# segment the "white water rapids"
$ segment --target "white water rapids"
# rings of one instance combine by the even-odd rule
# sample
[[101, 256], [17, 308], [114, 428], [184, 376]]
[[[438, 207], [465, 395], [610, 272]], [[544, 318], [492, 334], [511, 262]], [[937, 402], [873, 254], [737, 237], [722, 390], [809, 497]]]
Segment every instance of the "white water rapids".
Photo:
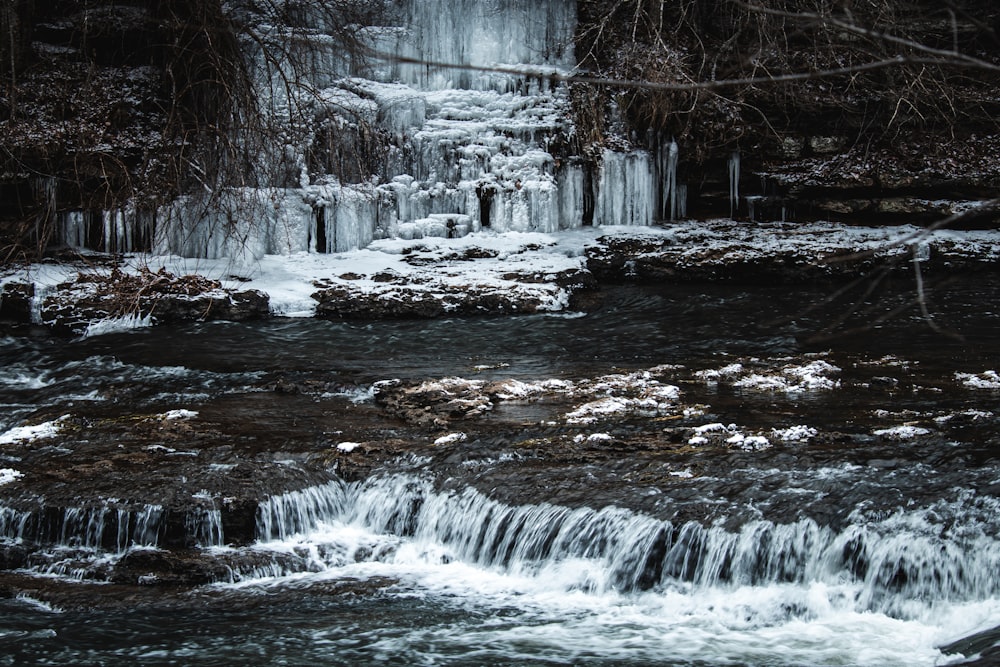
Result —
[[[934, 665], [948, 660], [937, 647], [975, 630], [1000, 613], [1000, 585], [995, 577], [1000, 561], [991, 509], [975, 512], [961, 502], [869, 519], [859, 511], [840, 533], [806, 520], [784, 526], [761, 519], [734, 530], [691, 523], [678, 525], [614, 507], [573, 509], [552, 505], [507, 506], [472, 490], [438, 491], [425, 479], [398, 474], [358, 484], [334, 483], [272, 498], [260, 505], [258, 550], [296, 554], [309, 564], [298, 571], [260, 571], [237, 587], [302, 586], [329, 579], [387, 577], [399, 580], [394, 594], [489, 609], [499, 616], [496, 625], [436, 628], [437, 638], [452, 648], [481, 645], [509, 658], [520, 651], [572, 661], [586, 656], [670, 663], [743, 664]], [[407, 637], [399, 641], [421, 643], [428, 638]]]
[[[996, 318], [982, 316], [997, 300], [997, 281], [973, 275], [941, 301], [956, 306], [948, 321], [971, 336], [968, 343], [949, 342], [906, 323], [829, 354], [803, 355], [786, 335], [749, 331], [734, 323], [772, 317], [817, 299], [808, 288], [750, 291], [711, 287], [621, 290], [612, 307], [577, 317], [336, 323], [308, 319], [158, 328], [65, 341], [14, 328], [0, 337], [5, 363], [1, 370], [0, 553], [9, 563], [0, 583], [19, 597], [0, 600], [0, 664], [534, 665], [950, 665], [994, 650], [1000, 619], [1000, 495], [996, 459]], [[371, 399], [373, 383], [395, 377], [413, 381], [458, 377], [497, 382], [559, 380], [582, 384], [664, 363], [685, 404], [707, 406], [680, 422], [649, 415], [549, 427], [590, 395], [551, 406], [502, 400], [480, 430], [464, 424], [468, 440], [448, 445], [440, 432], [406, 432]], [[99, 466], [124, 454], [141, 465], [124, 478]], [[197, 435], [216, 431], [246, 441], [233, 450], [228, 436], [199, 448]], [[277, 378], [307, 389], [306, 395], [275, 392]], [[804, 370], [829, 371], [836, 382], [805, 381]], [[742, 448], [733, 435], [770, 441], [765, 448]], [[335, 462], [341, 474], [365, 482], [326, 481]], [[401, 454], [379, 451], [397, 438]]]

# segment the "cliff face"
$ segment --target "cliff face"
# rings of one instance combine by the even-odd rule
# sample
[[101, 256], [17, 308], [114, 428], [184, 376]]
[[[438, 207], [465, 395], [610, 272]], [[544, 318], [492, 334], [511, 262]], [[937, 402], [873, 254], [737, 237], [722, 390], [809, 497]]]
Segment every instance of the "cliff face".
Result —
[[154, 188], [149, 156], [163, 145], [168, 98], [164, 86], [163, 51], [166, 41], [153, 13], [144, 6], [72, 1], [37, 4], [29, 2], [7, 3], [4, 27], [13, 38], [3, 41], [4, 76], [0, 86], [0, 131], [3, 137], [0, 167], [0, 260], [15, 258], [20, 252], [43, 248], [51, 237], [55, 211], [61, 208], [100, 210]]
[[[829, 219], [880, 224], [933, 219], [997, 195], [1000, 175], [993, 157], [1000, 142], [1000, 40], [997, 32], [1000, 10], [995, 3], [977, 0], [954, 3], [878, 1], [859, 3], [818, 0], [790, 0], [780, 3], [668, 2], [581, 0], [577, 50], [583, 67], [601, 77], [651, 82], [650, 88], [593, 87], [577, 90], [580, 125], [597, 129], [587, 140], [603, 142], [616, 135], [639, 145], [653, 145], [664, 136], [675, 138], [681, 151], [679, 178], [688, 183], [688, 214], [695, 216], [733, 215], [753, 219]], [[656, 85], [691, 86], [672, 90], [655, 89]]]
[[[573, 50], [581, 70], [600, 78], [651, 84], [634, 86], [572, 84], [570, 93], [572, 120], [565, 135], [546, 143], [555, 185], [576, 220], [551, 222], [556, 227], [605, 222], [621, 213], [596, 184], [621, 169], [618, 189], [646, 188], [630, 219], [634, 225], [679, 214], [695, 218], [724, 217], [755, 220], [827, 219], [880, 224], [927, 221], [970, 208], [999, 191], [1000, 173], [994, 158], [1000, 148], [1000, 41], [997, 34], [1000, 8], [986, 0], [968, 0], [943, 7], [932, 1], [843, 3], [830, 0], [791, 0], [762, 7], [722, 1], [578, 0]], [[352, 76], [369, 68], [346, 53], [359, 25], [382, 25], [379, 40], [395, 34], [378, 2], [327, 2], [341, 14], [312, 16], [319, 4], [309, 2], [251, 3], [239, 10], [191, 0], [112, 2], [101, 0], [15, 1], [0, 8], [0, 262], [43, 249], [52, 241], [114, 250], [150, 248], [153, 222], [139, 224], [126, 246], [110, 233], [109, 210], [156, 209], [182, 193], [217, 189], [219, 184], [262, 187], [251, 164], [270, 148], [233, 138], [251, 131], [263, 138], [254, 70], [248, 69], [246, 49], [261, 47], [242, 30], [254, 22], [303, 25], [280, 54], [315, 74], [329, 56], [308, 51], [319, 45], [350, 64], [326, 77]], [[414, 147], [399, 144], [400, 127], [387, 127], [382, 106], [370, 132], [329, 112], [306, 157], [309, 168], [330, 171], [335, 162], [362, 166], [365, 151], [382, 163]], [[524, 197], [525, 180], [512, 179], [511, 191], [472, 186], [476, 220], [495, 225], [503, 196]], [[265, 59], [271, 105], [286, 65]], [[341, 96], [380, 106], [377, 94], [338, 86]], [[296, 118], [273, 136], [280, 150], [299, 129]], [[365, 165], [349, 182], [366, 182], [380, 166]], [[512, 0], [496, 0], [498, 11], [528, 11]], [[439, 75], [433, 67], [396, 65], [402, 71]], [[414, 18], [394, 4], [399, 29]], [[985, 213], [961, 224], [993, 224]], [[300, 179], [296, 162], [281, 185]], [[59, 228], [72, 210], [73, 230]], [[645, 158], [632, 160], [632, 149], [647, 151]], [[405, 101], [428, 103], [408, 92]], [[390, 196], [403, 197], [398, 182]], [[572, 10], [557, 16], [565, 24]]]

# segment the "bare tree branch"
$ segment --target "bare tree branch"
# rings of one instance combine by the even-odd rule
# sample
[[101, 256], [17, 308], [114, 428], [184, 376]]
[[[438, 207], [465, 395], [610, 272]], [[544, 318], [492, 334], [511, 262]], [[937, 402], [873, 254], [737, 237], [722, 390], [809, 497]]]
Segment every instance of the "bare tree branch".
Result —
[[[796, 82], [890, 68], [908, 64], [946, 64], [937, 59], [908, 57], [902, 55], [857, 65], [813, 71], [715, 80], [683, 82], [679, 83], [629, 79], [616, 79], [583, 74], [564, 74], [557, 71], [540, 68], [477, 65], [426, 60], [381, 52], [371, 52], [372, 57], [399, 64], [407, 64], [446, 69], [506, 74], [518, 76], [543, 78], [555, 83], [587, 84], [627, 89], [640, 89], [656, 91], [680, 91], [719, 90], [728, 88]], [[957, 67], [964, 66], [958, 63], [952, 64]]]

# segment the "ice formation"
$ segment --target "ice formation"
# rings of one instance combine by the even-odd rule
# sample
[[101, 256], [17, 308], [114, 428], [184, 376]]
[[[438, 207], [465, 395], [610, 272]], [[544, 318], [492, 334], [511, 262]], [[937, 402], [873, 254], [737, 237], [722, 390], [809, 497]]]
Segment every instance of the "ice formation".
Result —
[[305, 251], [331, 253], [363, 248], [378, 238], [458, 237], [481, 230], [551, 232], [585, 225], [648, 225], [656, 219], [684, 216], [684, 186], [677, 184], [678, 146], [672, 139], [646, 150], [604, 151], [598, 166], [589, 165], [565, 149], [574, 131], [567, 86], [551, 76], [574, 68], [575, 2], [411, 0], [396, 5], [384, 22], [392, 25], [360, 28], [358, 34], [375, 56], [353, 57], [331, 35], [335, 28], [319, 8], [296, 17], [298, 28], [283, 24], [281, 17], [262, 16], [253, 40], [247, 39], [247, 53], [256, 54], [257, 94], [278, 131], [273, 145], [263, 148], [257, 171], [245, 180], [255, 187], [236, 187], [178, 200], [153, 214], [132, 209], [102, 212], [69, 211], [61, 213], [61, 238], [67, 245], [98, 247], [111, 251], [143, 250], [189, 257], [250, 259]]
[[739, 192], [740, 170], [740, 163], [741, 157], [739, 151], [735, 151], [731, 154], [728, 163], [730, 202], [730, 217], [734, 216], [739, 206], [739, 202], [740, 196]]

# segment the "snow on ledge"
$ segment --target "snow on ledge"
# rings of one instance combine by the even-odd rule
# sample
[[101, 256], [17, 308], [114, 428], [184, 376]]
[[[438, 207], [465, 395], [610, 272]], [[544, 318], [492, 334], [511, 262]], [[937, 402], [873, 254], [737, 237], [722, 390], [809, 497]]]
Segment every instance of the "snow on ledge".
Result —
[[54, 437], [60, 433], [63, 424], [71, 415], [65, 415], [55, 420], [41, 423], [41, 424], [17, 427], [0, 434], [0, 445], [5, 444], [10, 444], [32, 442], [36, 440]]

